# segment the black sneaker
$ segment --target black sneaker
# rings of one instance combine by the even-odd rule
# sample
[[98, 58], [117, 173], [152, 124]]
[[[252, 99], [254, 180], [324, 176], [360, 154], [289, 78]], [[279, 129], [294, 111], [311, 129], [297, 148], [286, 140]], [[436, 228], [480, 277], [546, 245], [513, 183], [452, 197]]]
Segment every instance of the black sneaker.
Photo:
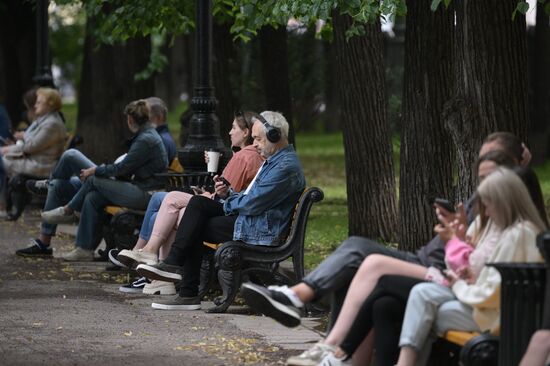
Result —
[[256, 285], [248, 281], [241, 286], [241, 293], [247, 304], [255, 310], [263, 314], [272, 318], [286, 327], [295, 327], [300, 325], [301, 319], [299, 310], [285, 294], [274, 287], [271, 289]]
[[43, 245], [38, 239], [30, 239], [30, 246], [26, 248], [17, 250], [16, 255], [27, 257], [52, 257], [52, 249], [48, 246]]
[[129, 293], [142, 293], [144, 286], [150, 282], [147, 278], [143, 277], [141, 277], [129, 284], [118, 287], [120, 292]]
[[28, 191], [35, 195], [39, 196], [44, 197], [47, 195], [48, 191], [48, 180], [28, 180], [24, 183]]
[[118, 253], [121, 252], [117, 249], [110, 249], [108, 253], [108, 257], [110, 262], [115, 265], [122, 268], [127, 268], [129, 267], [122, 263], [118, 260]]
[[167, 264], [162, 261], [155, 265], [140, 264], [136, 267], [137, 272], [140, 276], [144, 276], [152, 280], [157, 280], [169, 282], [178, 282], [182, 280], [181, 267], [179, 266]]

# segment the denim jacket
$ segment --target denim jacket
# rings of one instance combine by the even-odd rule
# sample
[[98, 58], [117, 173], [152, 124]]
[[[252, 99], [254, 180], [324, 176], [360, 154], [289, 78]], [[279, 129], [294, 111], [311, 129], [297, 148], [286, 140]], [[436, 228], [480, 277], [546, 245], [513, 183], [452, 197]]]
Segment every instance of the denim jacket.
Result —
[[152, 190], [164, 187], [164, 181], [160, 178], [155, 177], [154, 174], [158, 173], [162, 173], [166, 171], [168, 164], [167, 154], [162, 140], [158, 133], [150, 124], [146, 124], [136, 135], [132, 140], [130, 148], [125, 158], [121, 161], [117, 163], [100, 165], [96, 169], [95, 175], [101, 177], [120, 177], [129, 179], [136, 185], [144, 190]]
[[278, 245], [284, 240], [289, 228], [290, 219], [296, 204], [305, 186], [305, 180], [301, 166], [293, 147], [289, 145], [271, 156], [265, 161], [252, 186], [248, 193], [233, 193], [224, 201], [224, 210], [227, 215], [239, 214], [234, 226], [233, 240], [240, 240], [253, 245]]

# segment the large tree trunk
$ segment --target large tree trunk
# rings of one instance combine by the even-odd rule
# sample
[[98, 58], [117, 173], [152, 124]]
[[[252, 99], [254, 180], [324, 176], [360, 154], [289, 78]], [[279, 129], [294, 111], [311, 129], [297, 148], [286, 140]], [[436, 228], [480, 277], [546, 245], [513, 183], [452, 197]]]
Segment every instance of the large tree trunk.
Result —
[[260, 45], [262, 75], [266, 104], [266, 109], [281, 112], [285, 117], [290, 125], [289, 136], [289, 141], [294, 144], [294, 135], [293, 120], [290, 90], [288, 61], [287, 42], [287, 32], [285, 27], [280, 27], [276, 29], [270, 26], [265, 26], [260, 29]]
[[531, 121], [532, 123], [529, 135], [530, 139], [530, 149], [533, 156], [533, 164], [540, 163], [550, 156], [550, 66], [550, 20], [548, 14], [545, 13], [543, 4], [538, 2], [537, 9], [536, 24], [530, 50], [530, 59], [531, 105]]
[[36, 60], [36, 18], [35, 5], [30, 2], [15, 0], [7, 0], [0, 3], [0, 102], [2, 100], [14, 125], [21, 120], [24, 109], [22, 97], [27, 90], [33, 86], [33, 78]]
[[229, 146], [230, 140], [228, 135], [234, 118], [234, 113], [240, 106], [237, 98], [234, 92], [237, 88], [232, 87], [231, 80], [232, 70], [231, 66], [236, 56], [235, 47], [230, 30], [230, 24], [218, 24], [214, 21], [213, 26], [213, 79], [215, 90], [215, 95], [218, 101], [216, 112], [220, 122], [220, 133], [225, 143]]
[[526, 138], [528, 127], [526, 33], [525, 17], [518, 15], [514, 21], [510, 18], [517, 4], [517, 0], [492, 0], [480, 1], [464, 0], [451, 3], [456, 9], [456, 21], [454, 45], [454, 66], [455, 88], [454, 95], [446, 107], [445, 117], [448, 130], [452, 137], [456, 150], [456, 164], [458, 171], [458, 185], [456, 193], [457, 200], [465, 200], [471, 195], [477, 182], [474, 166], [478, 152], [483, 140], [489, 133], [497, 131], [510, 131], [522, 139]]
[[123, 112], [125, 105], [134, 100], [154, 95], [154, 82], [152, 78], [145, 81], [134, 81], [134, 75], [145, 68], [148, 63], [151, 44], [149, 38], [137, 38], [128, 40], [125, 44], [107, 45], [97, 45], [90, 35], [91, 24], [88, 24], [85, 42], [81, 82], [79, 92], [79, 108], [77, 122], [77, 133], [84, 137], [84, 141], [81, 150], [95, 162], [100, 163], [114, 160], [117, 156], [127, 151], [126, 141], [130, 135]]
[[383, 239], [388, 241], [394, 239], [397, 226], [395, 181], [392, 156], [392, 148], [387, 115], [387, 100], [384, 76], [383, 45], [380, 24], [367, 25], [365, 36], [356, 36], [346, 41], [345, 32], [351, 24], [351, 18], [346, 15], [339, 15], [333, 12], [334, 46], [336, 58], [337, 87], [340, 95], [346, 167], [347, 192], [348, 196], [349, 234]]
[[399, 208], [400, 206], [400, 249], [413, 250], [424, 245], [432, 237], [435, 220], [433, 201], [435, 197], [452, 198], [452, 164], [453, 148], [450, 136], [446, 133], [442, 117], [444, 103], [449, 100], [452, 90], [452, 80], [449, 76], [452, 72], [452, 47], [451, 42], [453, 22], [453, 14], [440, 7], [435, 13], [430, 10], [430, 0], [408, 1], [407, 12], [408, 24], [405, 35], [405, 50], [402, 133], [401, 142]]

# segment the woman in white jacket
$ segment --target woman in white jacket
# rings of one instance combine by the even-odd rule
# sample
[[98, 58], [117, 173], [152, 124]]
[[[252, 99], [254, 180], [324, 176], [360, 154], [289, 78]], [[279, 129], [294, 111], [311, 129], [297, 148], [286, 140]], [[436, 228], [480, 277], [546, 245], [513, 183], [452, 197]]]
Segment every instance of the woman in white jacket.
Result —
[[[399, 343], [401, 349], [398, 366], [424, 364], [431, 345], [430, 336], [434, 334], [441, 335], [451, 329], [469, 331], [490, 331], [498, 334], [500, 319], [500, 289], [501, 277], [495, 268], [484, 266], [477, 276], [467, 269], [460, 271], [461, 277], [452, 271], [447, 271], [450, 288], [434, 283], [422, 283], [414, 287], [409, 297]], [[495, 247], [487, 262], [541, 262], [542, 258], [535, 244], [537, 234], [546, 228], [539, 215], [524, 184], [514, 172], [505, 168], [499, 168], [487, 177], [477, 189], [477, 193], [481, 216], [486, 215], [501, 231]], [[449, 240], [456, 234], [452, 224], [443, 221], [438, 233], [445, 240]]]

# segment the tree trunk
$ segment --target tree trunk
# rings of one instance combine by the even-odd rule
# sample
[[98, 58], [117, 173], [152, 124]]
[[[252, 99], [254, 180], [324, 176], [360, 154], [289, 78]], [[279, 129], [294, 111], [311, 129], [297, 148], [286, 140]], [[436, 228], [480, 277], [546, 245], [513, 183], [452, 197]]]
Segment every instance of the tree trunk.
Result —
[[218, 101], [216, 112], [220, 122], [220, 134], [226, 145], [230, 145], [230, 140], [228, 135], [234, 118], [234, 113], [240, 106], [234, 90], [238, 90], [232, 86], [231, 81], [232, 70], [231, 66], [236, 56], [235, 47], [230, 30], [230, 24], [218, 24], [214, 21], [213, 26], [213, 80], [215, 91], [215, 95]]
[[400, 219], [400, 249], [413, 250], [425, 245], [433, 235], [435, 220], [433, 201], [435, 197], [452, 198], [452, 164], [453, 148], [451, 139], [444, 126], [442, 115], [444, 103], [449, 100], [452, 90], [452, 80], [449, 76], [452, 72], [452, 50], [451, 41], [453, 22], [453, 14], [441, 6], [435, 13], [430, 10], [430, 0], [409, 1], [407, 8], [407, 16], [408, 24], [405, 35], [405, 52], [400, 170], [400, 193], [399, 197]]
[[338, 83], [336, 75], [336, 57], [334, 47], [334, 45], [326, 41], [323, 41], [325, 74], [323, 79], [324, 81], [323, 89], [325, 102], [325, 110], [323, 118], [324, 132], [333, 132], [341, 130], [341, 124], [339, 118], [341, 112], [339, 99], [337, 89], [336, 87]]
[[25, 110], [22, 100], [23, 94], [33, 86], [33, 78], [36, 60], [36, 20], [35, 3], [17, 0], [3, 1], [0, 7], [0, 100], [2, 100], [15, 127], [22, 117]]
[[445, 115], [446, 126], [452, 137], [456, 150], [456, 164], [458, 171], [458, 186], [456, 192], [456, 200], [463, 201], [471, 195], [477, 182], [474, 166], [478, 152], [484, 138], [490, 133], [497, 131], [510, 131], [525, 140], [528, 128], [526, 33], [525, 17], [518, 14], [514, 22], [510, 19], [517, 4], [517, 0], [495, 0], [479, 1], [465, 0], [451, 3], [456, 9], [456, 24], [454, 38], [454, 66], [455, 88], [453, 97], [446, 106]]
[[550, 129], [548, 126], [550, 122], [550, 22], [549, 16], [544, 12], [544, 4], [538, 2], [537, 9], [536, 24], [532, 41], [532, 46], [530, 50], [530, 64], [531, 100], [531, 118], [532, 125], [529, 132], [530, 142], [529, 147], [533, 156], [532, 164], [542, 163], [546, 158], [550, 157]]
[[134, 81], [134, 75], [145, 68], [148, 63], [151, 44], [149, 38], [136, 38], [128, 40], [125, 44], [107, 45], [97, 45], [90, 34], [92, 25], [88, 22], [84, 49], [84, 53], [81, 82], [79, 92], [79, 108], [77, 122], [77, 133], [83, 136], [84, 141], [81, 150], [96, 163], [111, 162], [118, 156], [128, 150], [125, 141], [131, 136], [123, 112], [124, 108], [129, 102], [154, 95], [154, 78], [144, 81]]
[[349, 224], [349, 234], [382, 239], [388, 241], [394, 239], [397, 226], [395, 181], [392, 156], [392, 148], [387, 115], [387, 97], [384, 77], [383, 46], [380, 24], [369, 25], [365, 26], [366, 32], [365, 36], [356, 36], [346, 41], [345, 32], [351, 24], [351, 18], [346, 15], [339, 15], [333, 12], [334, 46], [336, 61], [337, 86], [341, 103], [341, 112], [345, 153]]
[[280, 112], [284, 115], [290, 125], [289, 136], [289, 141], [295, 144], [294, 135], [293, 120], [290, 91], [288, 59], [287, 42], [287, 32], [285, 27], [280, 27], [276, 29], [270, 26], [264, 26], [259, 31], [261, 48], [260, 46], [262, 74], [266, 103], [266, 109]]

